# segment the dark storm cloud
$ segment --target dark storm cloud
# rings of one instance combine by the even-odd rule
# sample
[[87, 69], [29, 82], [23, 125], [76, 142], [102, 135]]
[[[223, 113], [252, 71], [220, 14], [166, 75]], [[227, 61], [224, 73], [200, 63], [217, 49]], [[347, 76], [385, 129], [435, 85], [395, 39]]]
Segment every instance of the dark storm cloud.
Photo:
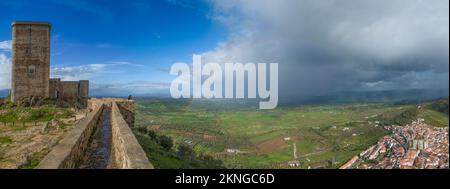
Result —
[[401, 89], [416, 88], [425, 89], [448, 88], [449, 48], [449, 0], [424, 1], [418, 0], [314, 0], [248, 0], [244, 1], [230, 0], [212, 0], [211, 3], [214, 8], [213, 18], [229, 27], [232, 33], [227, 41], [219, 44], [217, 48], [204, 54], [208, 61], [221, 62], [279, 62], [279, 71], [280, 95], [301, 95], [322, 94], [336, 91]]

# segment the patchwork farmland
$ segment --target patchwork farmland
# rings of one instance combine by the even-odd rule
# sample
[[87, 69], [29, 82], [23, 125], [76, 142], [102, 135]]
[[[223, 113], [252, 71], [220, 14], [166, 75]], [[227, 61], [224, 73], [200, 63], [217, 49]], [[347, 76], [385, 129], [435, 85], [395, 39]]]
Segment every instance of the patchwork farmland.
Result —
[[[211, 102], [205, 103], [186, 100], [160, 99], [139, 99], [136, 105], [136, 127], [151, 129], [160, 135], [170, 136], [174, 141], [174, 149], [181, 144], [191, 145], [196, 154], [210, 156], [222, 161], [225, 168], [337, 168], [353, 157], [374, 144], [388, 132], [381, 125], [387, 120], [386, 115], [394, 115], [416, 107], [416, 105], [399, 105], [382, 103], [362, 104], [312, 105], [293, 107], [282, 107], [272, 110], [260, 110], [256, 108], [247, 106], [241, 106], [224, 102], [215, 103]], [[440, 114], [440, 118], [448, 125], [448, 118]]]

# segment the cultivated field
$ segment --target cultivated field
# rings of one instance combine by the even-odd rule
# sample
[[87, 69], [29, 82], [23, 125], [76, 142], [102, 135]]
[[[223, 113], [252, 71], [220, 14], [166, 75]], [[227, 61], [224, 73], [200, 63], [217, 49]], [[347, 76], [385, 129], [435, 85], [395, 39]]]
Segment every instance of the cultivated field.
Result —
[[[392, 114], [417, 107], [414, 105], [371, 104], [317, 105], [290, 107], [280, 107], [274, 110], [260, 110], [256, 108], [243, 105], [230, 104], [226, 102], [195, 102], [184, 100], [158, 99], [137, 100], [136, 125], [140, 127], [145, 127], [162, 135], [169, 135], [174, 139], [175, 145], [185, 143], [192, 145], [197, 153], [211, 156], [222, 160], [226, 168], [336, 168], [378, 141], [381, 137], [387, 134], [378, 119], [387, 113]], [[448, 116], [446, 120], [438, 120], [448, 125]], [[424, 112], [428, 115], [435, 114], [439, 112]], [[300, 164], [294, 165], [289, 165], [294, 160]]]

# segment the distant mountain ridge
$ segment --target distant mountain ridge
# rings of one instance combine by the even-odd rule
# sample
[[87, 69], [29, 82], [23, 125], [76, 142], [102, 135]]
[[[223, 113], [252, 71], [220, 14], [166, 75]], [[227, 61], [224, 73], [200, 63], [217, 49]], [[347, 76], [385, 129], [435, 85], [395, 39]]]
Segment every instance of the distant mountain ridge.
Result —
[[303, 97], [292, 98], [280, 97], [280, 104], [286, 105], [309, 104], [317, 104], [340, 103], [365, 102], [374, 102], [409, 103], [415, 103], [419, 102], [435, 100], [447, 97], [450, 95], [448, 89], [436, 90], [431, 90], [413, 89], [411, 90], [398, 90], [376, 91], [356, 91], [338, 92], [328, 95]]

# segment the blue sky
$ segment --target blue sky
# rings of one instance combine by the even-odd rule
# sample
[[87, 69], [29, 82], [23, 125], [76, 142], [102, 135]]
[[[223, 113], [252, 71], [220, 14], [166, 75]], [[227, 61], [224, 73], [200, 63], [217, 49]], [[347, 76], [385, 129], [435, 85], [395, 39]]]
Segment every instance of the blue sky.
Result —
[[[129, 1], [109, 0], [74, 0], [70, 1], [62, 0], [1, 0], [0, 6], [0, 41], [6, 41], [11, 40], [11, 21], [49, 21], [52, 25], [51, 62], [52, 70], [52, 76], [58, 76], [64, 79], [90, 79], [93, 84], [108, 84], [146, 82], [162, 83], [170, 82], [172, 78], [167, 71], [174, 62], [190, 62], [193, 53], [199, 53], [214, 48], [218, 42], [225, 39], [227, 31], [225, 27], [208, 17], [210, 6], [206, 1], [194, 1], [152, 0], [148, 1], [140, 0]], [[8, 56], [8, 52], [3, 53]]]
[[157, 0], [0, 0], [0, 89], [10, 88], [11, 50], [11, 21], [18, 20], [49, 21], [52, 25], [51, 74], [67, 80], [89, 79], [91, 83], [91, 94], [122, 94], [148, 94], [167, 93], [169, 85], [173, 78], [167, 71], [174, 62], [191, 62], [192, 54], [201, 54], [204, 62], [279, 63], [279, 91], [280, 99], [286, 98], [323, 95], [343, 91], [378, 91], [382, 90], [435, 89], [448, 91], [449, 81], [449, 0], [380, 0], [374, 1], [346, 0]]

